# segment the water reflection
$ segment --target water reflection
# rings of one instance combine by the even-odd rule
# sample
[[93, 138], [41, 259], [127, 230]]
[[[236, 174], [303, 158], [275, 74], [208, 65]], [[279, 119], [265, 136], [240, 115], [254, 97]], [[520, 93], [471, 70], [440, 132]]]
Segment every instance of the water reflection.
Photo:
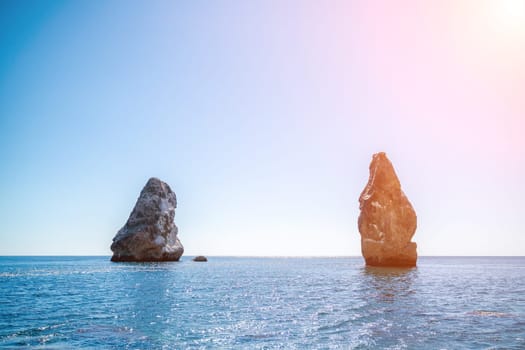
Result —
[[413, 285], [418, 273], [416, 268], [397, 268], [369, 267], [367, 266], [362, 269], [363, 282], [375, 298], [385, 302], [391, 302], [395, 301], [395, 298], [409, 295], [414, 293]]
[[119, 315], [122, 321], [130, 332], [136, 335], [135, 342], [130, 345], [140, 346], [145, 342], [156, 347], [161, 348], [166, 345], [167, 338], [165, 334], [170, 334], [170, 324], [178, 321], [173, 318], [172, 308], [173, 300], [171, 295], [178, 263], [165, 262], [159, 263], [149, 262], [145, 263], [121, 263], [124, 268], [129, 269], [128, 273], [121, 275], [120, 282], [122, 289], [126, 291], [125, 296], [127, 302], [123, 303], [123, 314]]

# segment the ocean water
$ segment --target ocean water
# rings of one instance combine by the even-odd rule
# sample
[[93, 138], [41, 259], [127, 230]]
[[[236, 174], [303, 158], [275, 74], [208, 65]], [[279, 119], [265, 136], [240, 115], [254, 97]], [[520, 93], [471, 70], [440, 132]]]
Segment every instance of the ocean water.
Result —
[[419, 258], [417, 269], [390, 269], [364, 268], [362, 258], [243, 258], [211, 257], [207, 263], [195, 263], [185, 255], [182, 262], [160, 263], [111, 263], [108, 257], [0, 257], [0, 348], [69, 349], [381, 349], [525, 349], [525, 258]]

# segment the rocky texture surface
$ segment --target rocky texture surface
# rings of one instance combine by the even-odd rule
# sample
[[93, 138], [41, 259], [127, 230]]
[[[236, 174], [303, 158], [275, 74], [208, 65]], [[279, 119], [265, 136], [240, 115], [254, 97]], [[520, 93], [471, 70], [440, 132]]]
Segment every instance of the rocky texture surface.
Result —
[[193, 261], [198, 262], [207, 262], [207, 258], [204, 256], [197, 256], [193, 258]]
[[175, 209], [177, 205], [176, 195], [167, 184], [156, 178], [150, 178], [142, 190], [133, 210], [126, 223], [118, 232], [114, 238], [110, 249], [114, 252], [111, 261], [178, 261], [185, 250], [177, 236], [178, 228], [174, 223]]
[[373, 266], [411, 267], [416, 266], [417, 256], [417, 244], [411, 241], [417, 226], [416, 214], [411, 204], [401, 189], [401, 185], [393, 167], [385, 153], [381, 152], [373, 155], [372, 161], [369, 168], [370, 173], [368, 182], [359, 199], [361, 213], [358, 220], [358, 225], [361, 236], [361, 243], [362, 253], [367, 265]]

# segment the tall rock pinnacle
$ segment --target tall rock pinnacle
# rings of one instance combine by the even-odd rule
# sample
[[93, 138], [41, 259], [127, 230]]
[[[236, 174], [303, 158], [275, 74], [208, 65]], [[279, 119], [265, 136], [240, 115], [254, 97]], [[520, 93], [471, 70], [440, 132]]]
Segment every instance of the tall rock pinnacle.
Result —
[[175, 209], [177, 205], [176, 195], [167, 184], [156, 178], [150, 178], [141, 193], [125, 225], [121, 228], [113, 239], [111, 248], [113, 252], [112, 261], [178, 261], [185, 250], [177, 236], [178, 228], [174, 223]]
[[368, 183], [361, 194], [359, 200], [361, 212], [358, 221], [358, 225], [361, 236], [361, 247], [363, 256], [368, 266], [415, 267], [417, 259], [416, 244], [411, 241], [417, 226], [417, 218], [414, 209], [401, 189], [399, 180], [391, 163], [383, 151], [373, 155], [372, 161], [369, 168], [370, 172]]

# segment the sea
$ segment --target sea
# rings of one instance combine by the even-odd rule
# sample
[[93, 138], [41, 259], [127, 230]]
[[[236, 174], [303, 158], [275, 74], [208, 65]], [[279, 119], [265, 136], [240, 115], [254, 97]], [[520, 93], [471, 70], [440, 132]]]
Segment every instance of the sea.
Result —
[[417, 268], [407, 269], [367, 268], [361, 257], [319, 258], [266, 258], [210, 257], [208, 262], [194, 262], [184, 255], [181, 262], [147, 263], [111, 263], [108, 257], [0, 257], [0, 348], [7, 349], [525, 349], [525, 257], [419, 257]]

